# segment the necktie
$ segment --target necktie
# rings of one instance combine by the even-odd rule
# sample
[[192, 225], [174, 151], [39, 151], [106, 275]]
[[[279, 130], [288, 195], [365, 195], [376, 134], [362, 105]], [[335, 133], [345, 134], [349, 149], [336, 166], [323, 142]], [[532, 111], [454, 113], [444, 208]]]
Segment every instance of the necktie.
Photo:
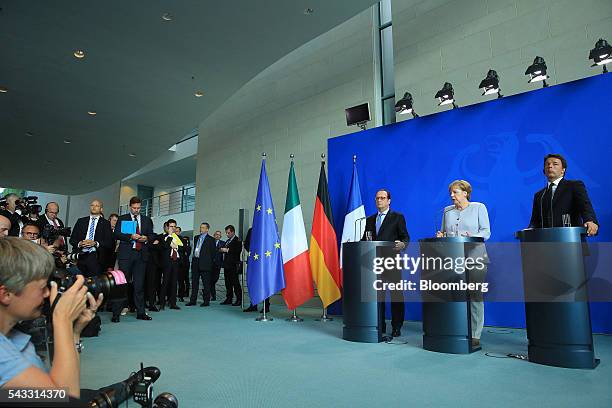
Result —
[[380, 212], [377, 216], [376, 223], [376, 233], [378, 234], [380, 227], [382, 223], [382, 218], [383, 214], [381, 213]]
[[[86, 240], [93, 240], [94, 238], [96, 223], [97, 218], [91, 217], [90, 218], [90, 225], [87, 236]], [[90, 247], [85, 250], [85, 252], [92, 252], [96, 250], [95, 247]]]
[[198, 257], [199, 257], [202, 243], [203, 243], [205, 237], [202, 235], [200, 235], [198, 239], [197, 247], [196, 248], [196, 252], [195, 256]]
[[[53, 220], [53, 224], [55, 228], [55, 229], [59, 229], [60, 227], [59, 223], [55, 217]], [[63, 236], [59, 236], [58, 239], [60, 242], [60, 244], [63, 248], [65, 241]]]
[[176, 250], [174, 249], [172, 249], [171, 252], [171, 258], [174, 262], [175, 261], [178, 259], [178, 255]]
[[[136, 223], [136, 234], [139, 235], [140, 235], [140, 229], [137, 216], [134, 216], [133, 219]], [[135, 244], [135, 248], [137, 251], [141, 250], [142, 247], [142, 243], [138, 241], [137, 240]]]

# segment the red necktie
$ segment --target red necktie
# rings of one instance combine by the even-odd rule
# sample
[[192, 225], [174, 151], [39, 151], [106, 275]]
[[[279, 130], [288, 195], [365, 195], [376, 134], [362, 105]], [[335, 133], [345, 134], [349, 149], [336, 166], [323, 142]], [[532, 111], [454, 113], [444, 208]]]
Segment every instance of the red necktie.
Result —
[[[64, 247], [65, 244], [64, 237], [60, 235], [58, 238], [58, 239], [60, 242], [61, 247]], [[53, 223], [55, 228], [58, 229], [60, 228], [59, 224], [57, 220], [58, 219], [53, 219]]]
[[[134, 216], [134, 220], [136, 223], [136, 234], [139, 235], [140, 235], [140, 230], [138, 221], [137, 216]], [[138, 241], [136, 241], [135, 245], [135, 249], [138, 251], [140, 251], [142, 246], [142, 243]]]
[[171, 258], [174, 262], [175, 261], [178, 259], [178, 255], [176, 250], [174, 249], [172, 249], [171, 254]]

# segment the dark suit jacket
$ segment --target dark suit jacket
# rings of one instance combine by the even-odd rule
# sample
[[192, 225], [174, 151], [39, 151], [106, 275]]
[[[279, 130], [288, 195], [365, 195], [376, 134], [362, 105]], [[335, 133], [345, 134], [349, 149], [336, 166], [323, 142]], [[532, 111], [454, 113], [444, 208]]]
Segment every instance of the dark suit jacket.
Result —
[[218, 251], [218, 249], [223, 248], [225, 245], [225, 241], [221, 240], [220, 239], [218, 243], [218, 247], [217, 247], [215, 242], [215, 255], [213, 259], [213, 263], [216, 268], [220, 269], [223, 265], [224, 257], [224, 253]]
[[[583, 226], [585, 222], [591, 221], [599, 225], [595, 213], [583, 182], [579, 180], [567, 180], [563, 178], [560, 181], [555, 191], [552, 202], [553, 227], [563, 227], [562, 214], [569, 214], [571, 219], [571, 226]], [[529, 225], [530, 228], [541, 228], [543, 224], [542, 219], [542, 200], [546, 187], [534, 194], [531, 219]]]
[[[37, 222], [37, 224], [39, 227], [41, 234], [46, 225], [54, 226], [52, 225], [54, 224], [50, 224], [47, 219], [45, 214], [41, 214]], [[59, 228], [63, 228], [64, 227], [64, 223], [58, 218], [56, 218], [58, 222], [59, 226]]]
[[194, 236], [193, 256], [192, 263], [195, 267], [197, 259], [199, 270], [211, 271], [213, 266], [213, 259], [217, 254], [215, 244], [215, 239], [207, 234], [201, 244], [199, 258], [196, 258], [195, 252], [201, 235]]
[[[114, 250], [114, 242], [110, 222], [102, 217], [100, 217], [97, 222], [94, 237], [94, 241], [98, 242], [98, 246], [96, 250], [99, 263], [105, 268], [109, 262], [110, 252]], [[78, 219], [73, 229], [70, 238], [70, 243], [75, 251], [77, 250], [79, 242], [86, 239], [88, 231], [90, 217], [86, 216]]]
[[[164, 268], [170, 266], [171, 260], [171, 247], [172, 237], [167, 234], [163, 234], [157, 238], [160, 240], [159, 248], [160, 246], [160, 257], [161, 263]], [[185, 245], [178, 247], [177, 251], [178, 255], [178, 260], [179, 266], [188, 256]]]
[[408, 244], [410, 239], [407, 229], [404, 216], [400, 213], [389, 210], [382, 223], [378, 233], [376, 233], [376, 220], [377, 214], [367, 217], [364, 233], [362, 240], [365, 240], [365, 232], [370, 231], [372, 234], [372, 240], [377, 241], [394, 241], [398, 240]]
[[223, 263], [223, 267], [229, 269], [238, 269], [241, 262], [240, 257], [242, 250], [242, 243], [239, 237], [237, 235], [230, 241], [226, 241], [224, 247], [229, 248], [229, 252], [225, 254]]
[[[115, 239], [120, 241], [118, 256], [119, 260], [129, 259], [133, 244], [130, 234], [121, 234], [121, 223], [124, 221], [133, 221], [132, 216], [129, 212], [119, 217], [115, 228], [114, 235]], [[153, 225], [152, 221], [148, 216], [140, 215], [141, 222], [140, 223], [140, 235], [145, 235], [148, 239], [148, 243], [142, 243], [141, 251], [143, 260], [148, 261], [148, 246], [154, 241]]]

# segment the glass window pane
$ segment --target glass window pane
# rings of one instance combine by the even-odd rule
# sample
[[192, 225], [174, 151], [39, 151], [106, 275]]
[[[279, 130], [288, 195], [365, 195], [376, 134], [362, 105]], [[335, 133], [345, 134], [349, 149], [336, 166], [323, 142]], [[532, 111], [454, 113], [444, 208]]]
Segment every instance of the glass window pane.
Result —
[[395, 93], [394, 78], [393, 53], [393, 43], [392, 26], [390, 26], [381, 31], [381, 49], [382, 59], [381, 63], [382, 71], [382, 79], [383, 83], [382, 89], [383, 97], [393, 94]]
[[395, 109], [395, 99], [393, 97], [383, 100], [383, 123], [384, 125], [394, 123], [396, 122]]
[[380, 18], [380, 24], [381, 26], [391, 22], [392, 17], [391, 10], [391, 0], [383, 0], [379, 2]]

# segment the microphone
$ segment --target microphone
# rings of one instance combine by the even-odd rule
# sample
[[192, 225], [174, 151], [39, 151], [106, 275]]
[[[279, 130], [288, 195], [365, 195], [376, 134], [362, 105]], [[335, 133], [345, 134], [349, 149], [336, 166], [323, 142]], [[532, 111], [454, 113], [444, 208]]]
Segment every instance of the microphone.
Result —
[[[442, 213], [442, 224], [439, 230], [436, 227], [436, 232], [438, 231], [443, 232], [445, 231], [441, 231], [444, 229], [444, 223], [445, 217], [447, 212], [451, 211], [453, 208], [453, 206], [452, 206], [448, 208], [449, 209], [443, 208]], [[437, 226], [437, 221], [436, 224]]]
[[[354, 223], [354, 228], [355, 234], [354, 238], [356, 242], [357, 241], [361, 240], [362, 237], [361, 236], [357, 237], [357, 231], [360, 231], [361, 233], [361, 228], [364, 220], [366, 220], [366, 217], [361, 217], [357, 219], [356, 219]], [[357, 223], [359, 223], [359, 228], [357, 228]]]
[[[541, 228], [544, 228], [543, 209], [543, 197], [546, 193], [548, 190], [549, 186], [548, 182], [546, 188], [544, 191], [543, 191], [540, 197], [540, 212], [541, 224]], [[551, 203], [551, 211], [552, 209], [552, 201]]]

